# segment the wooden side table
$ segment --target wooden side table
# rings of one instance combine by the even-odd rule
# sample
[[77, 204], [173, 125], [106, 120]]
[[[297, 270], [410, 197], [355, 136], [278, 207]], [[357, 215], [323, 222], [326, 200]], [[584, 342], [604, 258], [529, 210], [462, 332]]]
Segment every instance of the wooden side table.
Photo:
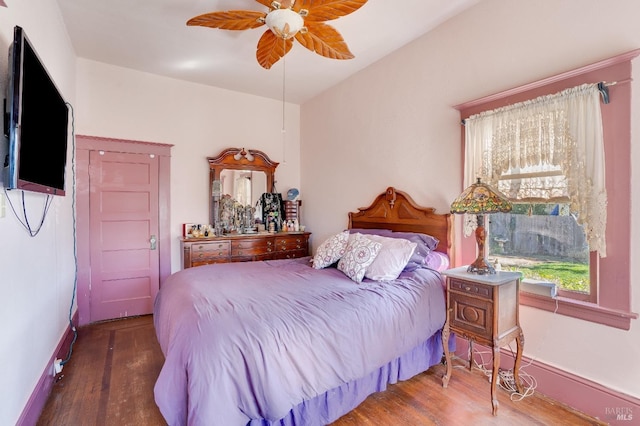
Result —
[[524, 336], [519, 323], [519, 286], [521, 273], [500, 271], [495, 274], [481, 275], [467, 272], [467, 266], [444, 271], [447, 283], [447, 315], [442, 334], [446, 363], [446, 372], [442, 379], [443, 387], [447, 388], [452, 371], [451, 357], [448, 343], [451, 331], [469, 340], [469, 366], [471, 370], [473, 359], [472, 346], [474, 341], [493, 349], [493, 365], [491, 385], [492, 414], [497, 416], [498, 404], [496, 389], [500, 360], [500, 348], [515, 339], [517, 346], [517, 352], [513, 373], [516, 386], [519, 392], [523, 392], [519, 374], [524, 342]]

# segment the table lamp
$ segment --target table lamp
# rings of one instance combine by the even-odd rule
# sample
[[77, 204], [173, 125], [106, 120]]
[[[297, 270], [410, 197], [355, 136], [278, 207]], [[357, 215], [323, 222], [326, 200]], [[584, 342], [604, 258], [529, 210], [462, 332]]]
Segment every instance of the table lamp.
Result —
[[485, 254], [485, 239], [486, 235], [484, 225], [484, 215], [499, 212], [510, 212], [512, 208], [511, 201], [485, 183], [482, 183], [479, 177], [476, 182], [464, 190], [461, 195], [457, 197], [451, 205], [451, 213], [458, 214], [468, 213], [477, 215], [476, 241], [478, 246], [478, 255], [475, 261], [468, 267], [467, 271], [472, 273], [481, 274], [496, 274], [495, 269], [487, 262]]

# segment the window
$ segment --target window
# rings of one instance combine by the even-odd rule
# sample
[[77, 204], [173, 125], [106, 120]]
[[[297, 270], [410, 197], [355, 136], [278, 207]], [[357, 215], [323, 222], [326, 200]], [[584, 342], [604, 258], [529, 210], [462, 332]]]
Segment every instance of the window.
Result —
[[471, 116], [465, 122], [466, 162], [465, 178], [467, 182], [479, 177], [491, 184], [513, 202], [526, 204], [505, 217], [496, 216], [489, 228], [490, 247], [490, 254], [496, 257], [499, 251], [506, 268], [523, 272], [526, 279], [555, 283], [565, 290], [565, 297], [591, 301], [596, 300], [597, 289], [591, 290], [589, 275], [589, 252], [594, 251], [606, 257], [606, 241], [605, 237], [607, 192], [605, 186], [604, 149], [600, 96], [604, 86], [597, 84], [584, 84], [569, 89]]
[[[506, 106], [588, 83], [607, 81], [618, 83], [609, 87], [610, 104], [601, 104], [604, 141], [607, 196], [606, 257], [600, 257], [592, 251], [588, 255], [589, 283], [589, 294], [588, 298], [568, 297], [563, 291], [556, 300], [523, 293], [520, 298], [521, 304], [615, 327], [628, 330], [632, 319], [638, 318], [637, 314], [631, 312], [630, 269], [630, 226], [631, 165], [630, 160], [631, 62], [640, 52], [636, 50], [552, 77], [456, 106], [463, 120], [481, 112]], [[553, 195], [547, 199], [518, 199], [508, 221], [538, 217], [534, 220], [548, 220], [555, 214], [543, 214], [558, 206], [558, 216], [564, 214], [564, 205], [567, 201], [560, 196]], [[474, 238], [462, 238], [461, 258], [464, 265], [476, 258]], [[533, 171], [508, 167], [514, 178], [524, 177], [517, 174], [533, 173], [553, 175], [558, 171], [553, 169]], [[510, 251], [513, 241], [489, 241], [489, 248], [492, 254], [495, 250], [506, 249]], [[497, 230], [491, 230], [491, 226], [498, 225], [498, 215], [490, 215], [489, 233], [495, 237]], [[554, 243], [552, 238], [542, 235], [540, 240], [550, 248]], [[468, 149], [463, 137], [463, 152]], [[496, 180], [494, 187], [501, 185], [503, 181]], [[464, 163], [465, 171], [470, 167], [470, 163]], [[521, 238], [517, 233], [508, 238]], [[556, 247], [561, 251], [567, 248]]]
[[572, 211], [568, 183], [561, 167], [540, 164], [520, 169], [512, 169], [502, 175], [497, 185], [499, 191], [515, 202], [512, 212], [490, 215], [488, 252], [503, 269], [522, 272], [524, 279], [533, 282], [551, 283], [557, 286], [556, 291], [564, 297], [590, 302], [597, 301], [597, 291], [596, 280], [591, 280], [592, 271], [596, 277], [596, 270], [590, 271], [590, 248], [588, 238], [583, 226], [578, 219], [578, 213]]
[[531, 282], [554, 283], [557, 287], [557, 292], [566, 297], [590, 302], [597, 293], [597, 289], [591, 290], [590, 267], [590, 251], [583, 228], [571, 213], [568, 203], [516, 203], [511, 212], [493, 214], [489, 216], [488, 245], [489, 256], [502, 270], [521, 271], [524, 277]]

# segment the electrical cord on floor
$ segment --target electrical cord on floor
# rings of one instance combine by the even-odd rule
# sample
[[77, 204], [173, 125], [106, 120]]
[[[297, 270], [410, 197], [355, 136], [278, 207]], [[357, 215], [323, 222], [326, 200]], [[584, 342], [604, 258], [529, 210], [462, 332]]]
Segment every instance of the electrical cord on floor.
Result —
[[[498, 371], [498, 385], [503, 389], [510, 393], [510, 399], [513, 401], [519, 401], [529, 396], [533, 395], [537, 386], [537, 382], [535, 378], [524, 371], [524, 369], [532, 364], [533, 360], [532, 360], [527, 364], [519, 368], [519, 378], [523, 389], [523, 393], [519, 392], [516, 385], [514, 376], [513, 369]], [[486, 363], [483, 355], [492, 355], [492, 353], [488, 351], [479, 351], [474, 348], [474, 353], [480, 357], [481, 361], [479, 364], [474, 358], [474, 365], [484, 373], [491, 382], [493, 370], [485, 367]], [[513, 355], [513, 350], [509, 347]]]

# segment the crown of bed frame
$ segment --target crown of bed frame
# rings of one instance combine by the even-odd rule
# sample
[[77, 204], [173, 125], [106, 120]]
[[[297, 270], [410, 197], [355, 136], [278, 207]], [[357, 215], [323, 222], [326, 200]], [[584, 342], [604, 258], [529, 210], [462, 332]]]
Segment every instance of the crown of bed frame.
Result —
[[400, 232], [417, 232], [431, 235], [439, 240], [439, 244], [436, 250], [440, 251], [452, 256], [453, 233], [452, 218], [451, 214], [436, 214], [434, 208], [418, 206], [408, 194], [389, 186], [385, 192], [377, 196], [369, 207], [361, 208], [356, 212], [349, 212], [349, 229], [357, 228], [370, 229], [388, 229]]

